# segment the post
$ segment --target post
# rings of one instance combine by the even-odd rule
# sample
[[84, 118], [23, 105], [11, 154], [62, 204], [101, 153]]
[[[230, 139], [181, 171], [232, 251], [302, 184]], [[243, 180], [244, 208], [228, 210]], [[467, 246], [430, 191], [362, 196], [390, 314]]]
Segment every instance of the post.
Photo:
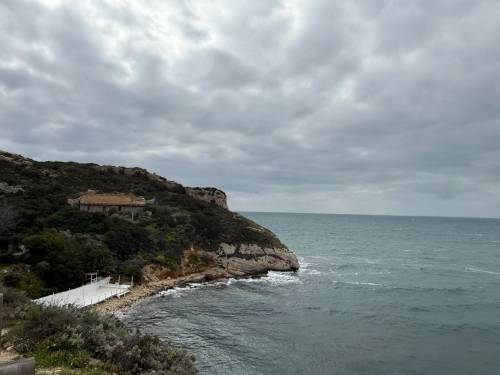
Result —
[[3, 323], [3, 293], [0, 293], [0, 336], [2, 335]]

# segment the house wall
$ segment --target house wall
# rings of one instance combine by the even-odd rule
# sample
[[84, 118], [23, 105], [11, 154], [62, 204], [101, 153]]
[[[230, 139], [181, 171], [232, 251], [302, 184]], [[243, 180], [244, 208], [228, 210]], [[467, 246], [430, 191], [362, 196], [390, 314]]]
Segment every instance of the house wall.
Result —
[[134, 217], [138, 213], [144, 210], [144, 207], [128, 206], [110, 206], [90, 205], [80, 205], [80, 209], [81, 211], [106, 213], [107, 215], [111, 210], [119, 214], [120, 213], [132, 214]]

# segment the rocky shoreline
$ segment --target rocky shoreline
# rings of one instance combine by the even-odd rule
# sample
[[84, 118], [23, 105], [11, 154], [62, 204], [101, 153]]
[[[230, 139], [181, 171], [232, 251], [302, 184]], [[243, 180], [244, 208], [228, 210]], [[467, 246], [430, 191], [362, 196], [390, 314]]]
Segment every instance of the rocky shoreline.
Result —
[[193, 271], [183, 275], [159, 279], [150, 272], [145, 273], [154, 276], [151, 280], [133, 288], [126, 295], [106, 300], [96, 305], [95, 309], [100, 312], [113, 313], [125, 308], [147, 297], [157, 294], [162, 291], [192, 283], [199, 283], [222, 279], [262, 276], [266, 275], [268, 271], [276, 271], [287, 272], [299, 270], [299, 264], [295, 254], [286, 248], [263, 248], [256, 245], [236, 245], [221, 244], [220, 252], [214, 253], [191, 249], [186, 252], [183, 262], [183, 268], [185, 272], [189, 269], [185, 259], [191, 256], [204, 257], [211, 260], [212, 266], [200, 272]]
[[[99, 312], [112, 314], [129, 307], [134, 304], [146, 298], [157, 294], [162, 291], [184, 286], [191, 283], [200, 283], [235, 277], [235, 275], [229, 273], [222, 269], [211, 269], [205, 271], [177, 277], [160, 280], [152, 281], [133, 287], [130, 292], [123, 296], [108, 299], [94, 306], [94, 309]], [[264, 276], [265, 273], [258, 275], [247, 275], [246, 277]]]

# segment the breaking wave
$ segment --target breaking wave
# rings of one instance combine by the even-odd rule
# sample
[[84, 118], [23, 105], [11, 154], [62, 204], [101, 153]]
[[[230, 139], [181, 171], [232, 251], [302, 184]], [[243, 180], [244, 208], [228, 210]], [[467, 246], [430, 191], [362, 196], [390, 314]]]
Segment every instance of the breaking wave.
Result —
[[477, 268], [471, 267], [467, 267], [465, 268], [466, 272], [479, 273], [489, 274], [496, 275], [500, 275], [500, 272], [497, 272], [485, 270]]

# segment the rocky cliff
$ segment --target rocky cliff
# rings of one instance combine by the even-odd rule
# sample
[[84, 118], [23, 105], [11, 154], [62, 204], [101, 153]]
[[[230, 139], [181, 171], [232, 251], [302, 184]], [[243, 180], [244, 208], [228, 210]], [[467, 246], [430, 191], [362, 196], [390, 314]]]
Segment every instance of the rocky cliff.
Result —
[[[227, 198], [224, 192], [215, 188], [189, 188], [143, 169], [68, 162], [40, 162], [5, 152], [0, 152], [0, 213], [5, 220], [0, 220], [0, 263], [12, 265], [13, 274], [8, 275], [8, 282], [23, 288], [35, 297], [85, 282], [85, 272], [98, 272], [141, 280], [143, 267], [150, 265], [162, 270], [164, 276], [186, 274], [212, 269], [225, 274], [238, 276], [260, 274], [270, 270], [293, 271], [299, 267], [296, 257], [272, 232], [252, 221], [227, 209]], [[105, 193], [132, 193], [145, 198], [148, 202], [143, 213], [134, 220], [119, 213], [111, 214], [84, 212], [67, 204], [68, 200], [89, 189]]]
[[225, 192], [216, 188], [210, 187], [203, 188], [197, 187], [190, 187], [186, 188], [186, 193], [193, 198], [198, 199], [204, 201], [208, 203], [214, 204], [225, 209], [228, 209], [227, 198]]

